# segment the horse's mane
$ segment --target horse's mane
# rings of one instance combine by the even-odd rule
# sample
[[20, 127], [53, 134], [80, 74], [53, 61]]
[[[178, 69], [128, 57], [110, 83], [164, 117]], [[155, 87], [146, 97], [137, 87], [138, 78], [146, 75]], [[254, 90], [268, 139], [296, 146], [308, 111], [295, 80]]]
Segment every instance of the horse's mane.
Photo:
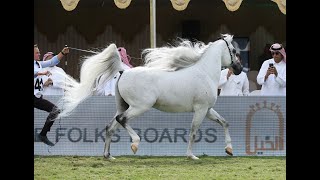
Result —
[[199, 41], [192, 43], [191, 41], [184, 39], [179, 39], [174, 43], [178, 46], [170, 45], [158, 48], [149, 48], [142, 50], [142, 54], [144, 57], [144, 65], [145, 67], [161, 69], [167, 71], [177, 71], [177, 70], [192, 66], [194, 64], [199, 60], [204, 51], [208, 46], [203, 43], [204, 42]]

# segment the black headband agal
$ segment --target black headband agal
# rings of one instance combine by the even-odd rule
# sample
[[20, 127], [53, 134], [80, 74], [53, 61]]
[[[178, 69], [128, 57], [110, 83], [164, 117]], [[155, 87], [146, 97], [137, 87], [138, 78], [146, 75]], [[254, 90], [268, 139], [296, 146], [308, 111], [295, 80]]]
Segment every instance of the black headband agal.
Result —
[[279, 48], [275, 48], [272, 46], [271, 45], [271, 50], [278, 51], [276, 50], [280, 50], [284, 47], [281, 46], [281, 44]]

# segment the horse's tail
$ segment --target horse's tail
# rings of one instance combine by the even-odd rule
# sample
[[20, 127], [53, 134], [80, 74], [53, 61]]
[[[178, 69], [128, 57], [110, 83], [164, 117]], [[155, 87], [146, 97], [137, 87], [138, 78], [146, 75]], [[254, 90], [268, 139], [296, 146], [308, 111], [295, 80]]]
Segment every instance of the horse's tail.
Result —
[[58, 103], [58, 107], [61, 111], [58, 117], [64, 117], [69, 116], [72, 111], [83, 101], [88, 97], [98, 88], [102, 88], [106, 81], [110, 80], [118, 71], [123, 70], [119, 53], [115, 44], [111, 44], [100, 53], [95, 55], [91, 56], [84, 60], [80, 70], [80, 78], [79, 82], [67, 74], [66, 80], [65, 91], [64, 96], [60, 99]]

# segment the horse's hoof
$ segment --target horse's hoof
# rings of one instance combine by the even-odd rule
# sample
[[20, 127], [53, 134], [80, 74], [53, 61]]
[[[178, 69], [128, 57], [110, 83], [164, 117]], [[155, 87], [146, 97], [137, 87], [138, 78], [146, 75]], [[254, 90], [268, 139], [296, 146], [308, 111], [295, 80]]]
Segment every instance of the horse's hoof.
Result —
[[114, 156], [109, 155], [108, 156], [104, 156], [105, 159], [111, 161], [117, 159], [113, 157]]
[[226, 146], [225, 151], [228, 155], [233, 156], [233, 152], [232, 148], [228, 147], [227, 148]]
[[193, 155], [190, 155], [186, 157], [189, 159], [195, 160], [199, 160], [199, 158]]
[[131, 148], [134, 154], [136, 154], [136, 153], [138, 149], [138, 144], [134, 143], [132, 143], [131, 146]]

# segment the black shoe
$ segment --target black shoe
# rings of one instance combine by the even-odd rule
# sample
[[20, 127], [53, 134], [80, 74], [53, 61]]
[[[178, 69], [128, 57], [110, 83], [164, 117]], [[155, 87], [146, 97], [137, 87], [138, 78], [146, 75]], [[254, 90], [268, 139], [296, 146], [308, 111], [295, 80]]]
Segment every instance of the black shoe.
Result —
[[38, 135], [38, 140], [50, 146], [54, 146], [54, 144], [46, 137], [48, 136], [43, 136], [39, 134]]

